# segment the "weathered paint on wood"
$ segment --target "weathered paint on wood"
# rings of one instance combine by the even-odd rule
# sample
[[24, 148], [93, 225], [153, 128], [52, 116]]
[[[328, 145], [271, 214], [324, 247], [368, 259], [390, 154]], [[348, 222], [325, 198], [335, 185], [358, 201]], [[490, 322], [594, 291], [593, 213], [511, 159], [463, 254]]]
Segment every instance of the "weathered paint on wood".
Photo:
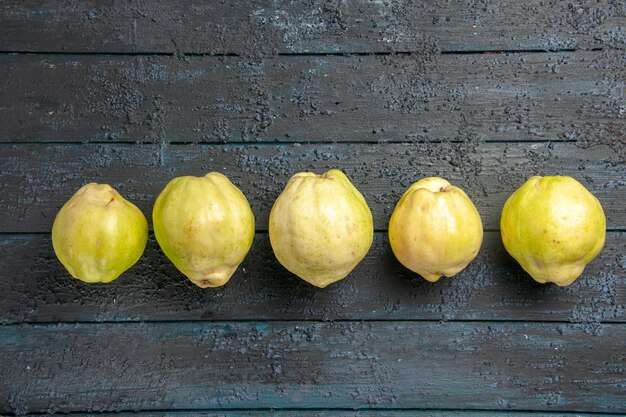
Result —
[[478, 258], [452, 280], [443, 278], [437, 283], [429, 283], [401, 266], [393, 256], [385, 233], [377, 233], [370, 253], [346, 279], [321, 290], [311, 286], [285, 270], [274, 257], [267, 234], [257, 234], [251, 250], [227, 286], [215, 289], [200, 289], [187, 280], [164, 256], [152, 237], [141, 260], [112, 284], [85, 284], [70, 277], [54, 255], [49, 235], [20, 235], [0, 236], [0, 320], [4, 323], [37, 322], [70, 322], [188, 320], [510, 320], [562, 321], [575, 323], [586, 332], [594, 333], [602, 322], [626, 322], [626, 281], [624, 277], [626, 245], [626, 233], [609, 233], [605, 248], [573, 285], [564, 288], [535, 283], [505, 251], [498, 232], [487, 232]]
[[444, 2], [432, 0], [416, 2], [352, 1], [303, 2], [293, 0], [208, 2], [162, 0], [146, 2], [98, 1], [58, 2], [48, 0], [4, 1], [0, 13], [0, 50], [78, 52], [182, 52], [219, 54], [224, 53], [285, 53], [370, 52], [403, 51], [421, 49], [426, 45], [454, 51], [585, 48], [624, 45], [624, 28], [626, 22], [623, 1], [567, 2], [531, 0], [523, 2], [511, 0], [494, 2], [453, 0]]
[[498, 229], [501, 210], [506, 199], [532, 175], [570, 175], [579, 180], [599, 199], [605, 210], [609, 229], [626, 229], [626, 173], [621, 152], [624, 146], [616, 141], [603, 145], [585, 147], [575, 143], [484, 143], [470, 140], [462, 143], [395, 144], [273, 145], [141, 145], [137, 144], [43, 145], [0, 145], [0, 205], [6, 209], [0, 220], [0, 232], [50, 232], [56, 213], [78, 188], [88, 182], [109, 183], [128, 199], [138, 205], [149, 219], [156, 196], [172, 178], [184, 175], [204, 175], [212, 170], [222, 172], [239, 186], [250, 202], [256, 218], [257, 230], [267, 230], [267, 221], [272, 204], [292, 175], [301, 171], [323, 172], [331, 168], [342, 168], [365, 197], [372, 210], [376, 230], [385, 230], [395, 205], [407, 187], [419, 179], [429, 176], [441, 176], [466, 191], [480, 212], [485, 229]]
[[0, 72], [5, 77], [0, 86], [0, 142], [58, 142], [112, 141], [171, 142], [293, 141], [302, 142], [459, 141], [472, 138], [488, 141], [578, 141], [582, 143], [623, 140], [626, 136], [624, 113], [626, 68], [623, 50], [608, 50], [599, 52], [520, 54], [439, 55], [433, 51], [405, 56], [284, 56], [263, 60], [246, 60], [239, 57], [217, 57], [0, 55]]
[[624, 389], [626, 325], [603, 324], [596, 334], [590, 335], [573, 325], [530, 323], [434, 323], [430, 322], [322, 323], [218, 323], [99, 324], [20, 325], [0, 327], [0, 411], [7, 412], [101, 411], [194, 408], [226, 408], [337, 407], [440, 408], [625, 412]]

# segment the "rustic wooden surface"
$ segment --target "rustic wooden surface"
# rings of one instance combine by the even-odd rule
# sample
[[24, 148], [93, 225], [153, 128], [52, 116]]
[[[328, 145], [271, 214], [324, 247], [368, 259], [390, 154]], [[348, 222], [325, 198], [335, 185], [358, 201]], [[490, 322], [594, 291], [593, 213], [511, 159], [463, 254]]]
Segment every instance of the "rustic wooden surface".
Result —
[[620, 119], [624, 115], [623, 83], [626, 78], [622, 51], [496, 54], [441, 54], [433, 49], [408, 55], [330, 56], [276, 56], [248, 61], [238, 57], [177, 56], [41, 55], [0, 55], [0, 69], [8, 78], [0, 87], [0, 94], [11, 102], [0, 115], [0, 140], [32, 142], [41, 140], [63, 142], [103, 141], [184, 142], [281, 141], [352, 142], [409, 141], [461, 141], [471, 138], [484, 141], [576, 141], [583, 143], [602, 141], [626, 133]]
[[[20, 325], [6, 328], [0, 352], [4, 358], [12, 358], [12, 369], [0, 379], [3, 393], [15, 390], [16, 394], [3, 396], [0, 400], [22, 412], [30, 409], [52, 411], [84, 411], [179, 408], [319, 407], [321, 398], [327, 408], [376, 407], [435, 408], [452, 401], [468, 408], [513, 408], [531, 410], [568, 408], [585, 411], [601, 408], [620, 411], [623, 406], [624, 340], [626, 336], [626, 326], [602, 324], [594, 335], [566, 324], [516, 323], [428, 323], [396, 322], [303, 323], [217, 323], [195, 322], [156, 323], [58, 324], [44, 326]], [[54, 350], [40, 349], [41, 345], [54, 346]], [[452, 369], [458, 376], [451, 378]]]
[[[171, 415], [185, 417], [200, 416], [223, 417], [253, 417], [257, 416], [264, 417], [327, 417], [398, 417], [413, 416], [444, 417], [448, 416], [457, 417], [493, 417], [497, 416], [528, 417], [536, 417], [538, 412], [520, 412], [510, 411], [504, 414], [493, 410], [467, 411], [446, 410], [442, 411], [426, 411], [419, 409], [393, 410], [387, 409], [371, 409], [364, 411], [355, 411], [351, 409], [341, 409], [335, 408], [331, 410], [292, 409], [288, 410], [239, 410], [223, 412], [197, 411], [181, 411], [174, 413], [155, 412], [111, 413], [85, 413], [84, 415], [89, 417], [100, 416], [106, 417], [119, 416], [136, 416], [153, 417], [167, 415]], [[553, 417], [581, 417], [614, 416], [614, 414], [598, 413], [575, 413], [553, 412], [541, 412], [539, 415]]]
[[0, 31], [0, 40], [5, 50], [14, 51], [145, 53], [256, 54], [261, 50], [271, 50], [280, 53], [338, 53], [404, 51], [420, 50], [426, 42], [443, 51], [529, 50], [590, 49], [624, 44], [624, 3], [620, 1], [583, 1], [574, 3], [534, 0], [523, 2], [505, 0], [497, 2], [452, 0], [444, 2], [433, 0], [403, 3], [359, 0], [352, 2], [330, 1], [313, 3], [304, 7], [298, 2], [288, 0], [254, 1], [237, 0], [225, 3], [182, 0], [173, 5], [168, 0], [155, 0], [148, 3], [110, 0], [61, 3], [50, 0], [24, 0], [4, 3]]
[[[524, 416], [625, 415], [626, 406], [626, 3], [622, 0], [564, 2], [550, 1], [293, 1], [77, 1], [28, 0], [0, 2], [0, 205], [0, 414], [94, 413], [109, 416], [137, 412], [142, 415], [281, 416]], [[71, 279], [53, 254], [49, 233], [56, 212], [81, 184], [93, 181], [111, 184], [150, 216], [155, 196], [176, 175], [202, 175], [208, 171], [223, 171], [247, 194], [258, 222], [252, 250], [227, 287], [203, 290], [190, 283], [164, 258], [152, 236], [140, 262], [112, 284], [89, 285]], [[348, 278], [323, 290], [313, 288], [283, 269], [273, 257], [267, 234], [267, 217], [273, 201], [293, 172], [324, 169], [342, 168], [365, 196], [373, 211], [376, 231], [372, 251]], [[499, 214], [505, 199], [531, 175], [573, 175], [600, 199], [607, 216], [607, 244], [578, 281], [568, 288], [536, 284], [503, 249], [499, 234]], [[487, 233], [479, 257], [457, 277], [430, 284], [403, 268], [392, 255], [386, 233], [388, 218], [404, 189], [419, 177], [440, 175], [465, 189], [478, 207]]]

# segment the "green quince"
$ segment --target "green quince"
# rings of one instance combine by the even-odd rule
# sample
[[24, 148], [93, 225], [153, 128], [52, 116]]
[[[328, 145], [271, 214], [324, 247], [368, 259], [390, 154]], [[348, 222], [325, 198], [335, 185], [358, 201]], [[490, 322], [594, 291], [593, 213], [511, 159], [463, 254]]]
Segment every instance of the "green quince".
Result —
[[88, 283], [113, 281], [139, 260], [146, 246], [148, 234], [148, 227], [146, 219], [142, 212], [133, 204], [124, 199], [115, 189], [105, 184], [90, 183], [80, 188], [65, 204], [56, 216], [52, 230], [52, 240], [54, 251], [61, 262], [73, 277]]

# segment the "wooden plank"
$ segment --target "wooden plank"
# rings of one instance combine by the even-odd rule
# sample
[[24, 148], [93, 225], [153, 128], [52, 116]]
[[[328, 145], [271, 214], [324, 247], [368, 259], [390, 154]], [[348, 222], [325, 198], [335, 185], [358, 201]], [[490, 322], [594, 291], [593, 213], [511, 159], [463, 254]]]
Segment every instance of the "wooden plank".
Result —
[[433, 0], [403, 3], [361, 0], [346, 2], [311, 2], [307, 4], [291, 0], [250, 2], [243, 0], [231, 1], [226, 4], [211, 2], [178, 1], [174, 4], [168, 1], [134, 2], [109, 0], [70, 1], [61, 3], [49, 0], [3, 1], [0, 17], [0, 49], [14, 51], [99, 52], [148, 52], [219, 53], [301, 53], [410, 51], [437, 48], [446, 51], [588, 48], [623, 44], [624, 27], [626, 21], [623, 3], [610, 1], [568, 3], [533, 0], [526, 1], [470, 2], [459, 0], [440, 2]]
[[235, 57], [94, 56], [38, 55], [0, 55], [0, 71], [6, 78], [0, 85], [0, 142], [73, 142], [100, 141], [183, 142], [282, 141], [301, 142], [461, 141], [469, 138], [490, 141], [576, 140], [582, 142], [617, 141], [626, 137], [624, 112], [626, 68], [623, 51], [613, 50], [600, 52], [524, 54], [439, 55], [432, 53], [403, 56], [283, 56], [254, 62]]
[[[460, 417], [537, 417], [537, 412], [501, 411], [492, 411], [482, 410], [478, 411], [436, 410], [419, 410], [415, 409], [405, 410], [351, 410], [351, 411], [336, 409], [327, 411], [291, 410], [284, 410], [262, 411], [255, 410], [243, 411], [196, 411], [192, 412], [178, 411], [168, 412], [168, 416], [191, 417], [199, 416], [206, 417], [253, 417], [257, 416], [264, 417], [289, 417], [293, 416], [302, 417], [399, 417], [411, 416], [444, 417], [450, 416]], [[542, 411], [541, 415], [545, 417], [607, 417], [614, 416], [617, 414], [591, 413], [578, 413], [548, 412]], [[84, 414], [88, 417], [120, 417], [127, 416], [162, 417], [162, 413], [141, 412], [123, 413], [106, 413]]]
[[0, 319], [2, 323], [71, 322], [186, 320], [524, 320], [574, 322], [587, 332], [594, 333], [602, 322], [626, 322], [626, 276], [624, 271], [625, 233], [609, 233], [605, 248], [571, 287], [536, 284], [505, 251], [498, 232], [487, 232], [478, 258], [454, 279], [443, 279], [436, 284], [429, 283], [402, 267], [394, 258], [385, 233], [376, 233], [373, 248], [348, 278], [323, 290], [316, 289], [288, 272], [275, 259], [266, 233], [257, 234], [251, 251], [229, 283], [220, 289], [199, 289], [179, 273], [161, 252], [152, 237], [140, 262], [112, 284], [91, 285], [72, 279], [55, 257], [49, 235], [4, 235], [0, 240]]
[[609, 229], [626, 229], [626, 178], [623, 156], [612, 148], [616, 144], [581, 147], [574, 143], [483, 143], [470, 141], [463, 143], [381, 144], [283, 145], [269, 144], [247, 145], [140, 145], [136, 144], [44, 145], [0, 145], [0, 206], [6, 209], [0, 221], [0, 232], [49, 232], [57, 212], [78, 188], [87, 182], [109, 183], [127, 198], [136, 203], [149, 218], [157, 195], [172, 178], [183, 175], [203, 175], [210, 171], [222, 172], [233, 180], [248, 198], [256, 217], [257, 230], [267, 230], [267, 220], [272, 204], [292, 175], [301, 171], [323, 172], [331, 168], [341, 168], [364, 195], [373, 212], [375, 229], [385, 230], [394, 207], [405, 189], [412, 183], [426, 176], [441, 176], [465, 190], [479, 210], [485, 229], [498, 230], [501, 210], [506, 199], [532, 175], [570, 175], [582, 182], [600, 201], [604, 208]]
[[0, 411], [5, 412], [54, 412], [170, 409], [185, 408], [351, 408], [355, 407], [440, 409], [444, 408], [572, 411], [625, 412], [624, 389], [626, 325], [602, 325], [600, 333], [589, 335], [572, 325], [531, 323], [417, 323], [413, 322], [377, 323], [280, 323], [203, 323], [104, 324], [99, 325], [65, 324], [42, 326], [21, 325], [0, 327]]

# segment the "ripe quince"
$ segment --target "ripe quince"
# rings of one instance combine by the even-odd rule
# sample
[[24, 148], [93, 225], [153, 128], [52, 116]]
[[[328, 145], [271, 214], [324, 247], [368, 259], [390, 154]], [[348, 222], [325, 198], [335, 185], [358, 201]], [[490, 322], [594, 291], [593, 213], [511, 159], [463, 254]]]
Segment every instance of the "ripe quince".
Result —
[[147, 245], [148, 227], [146, 219], [142, 212], [133, 204], [124, 199], [115, 189], [105, 184], [90, 183], [80, 188], [65, 204], [56, 216], [52, 230], [52, 240], [54, 251], [61, 262], [73, 277], [88, 283], [103, 282], [111, 282], [138, 261]]
[[501, 234], [505, 248], [535, 280], [541, 283], [552, 282], [560, 286], [567, 286], [579, 277], [588, 263], [597, 256], [604, 244], [606, 232], [606, 220], [601, 204], [585, 187], [573, 178], [566, 176], [533, 176], [509, 197], [504, 206], [501, 218]]
[[373, 239], [373, 220], [371, 212], [363, 196], [340, 170], [333, 169], [321, 175], [309, 172], [298, 173], [291, 178], [271, 209], [269, 220], [269, 235], [272, 248], [278, 261], [288, 270], [313, 285], [322, 288], [346, 277], [365, 256], [370, 249]]
[[408, 188], [397, 204], [391, 217], [389, 225], [389, 237], [392, 250], [399, 261], [406, 267], [431, 282], [435, 282], [443, 275], [451, 277], [463, 270], [478, 254], [483, 238], [483, 229], [480, 215], [472, 202], [463, 190], [451, 185], [447, 180], [436, 177], [429, 177], [416, 182]]
[[253, 242], [255, 227], [254, 215], [244, 194], [222, 173], [212, 172], [202, 177], [186, 176], [175, 178], [169, 182], [157, 198], [153, 211], [153, 224], [156, 239], [165, 254], [175, 266], [195, 284], [202, 288], [222, 286], [227, 283], [247, 254]]

